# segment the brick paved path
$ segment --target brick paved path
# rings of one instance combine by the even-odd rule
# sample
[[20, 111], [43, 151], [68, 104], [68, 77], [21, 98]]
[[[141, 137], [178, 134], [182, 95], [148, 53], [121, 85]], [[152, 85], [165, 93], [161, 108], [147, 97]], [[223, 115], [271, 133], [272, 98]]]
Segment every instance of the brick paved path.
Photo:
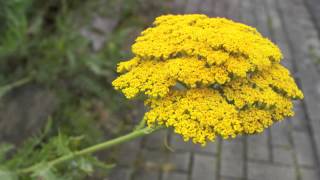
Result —
[[169, 5], [175, 6], [176, 11], [171, 13], [203, 13], [212, 16], [227, 17], [256, 27], [263, 35], [268, 37], [280, 46], [285, 56], [283, 62], [292, 72], [305, 95], [305, 100], [296, 103], [296, 114], [293, 118], [274, 124], [272, 128], [259, 135], [246, 137], [240, 137], [233, 140], [225, 141], [218, 140], [214, 143], [209, 144], [204, 148], [185, 142], [178, 136], [168, 131], [164, 130], [146, 138], [125, 144], [119, 153], [120, 160], [119, 165], [111, 174], [109, 180], [238, 180], [242, 179], [257, 180], [320, 180], [319, 171], [320, 143], [320, 42], [319, 37], [320, 29], [320, 0], [314, 0], [191, 0], [187, 1], [181, 0], [176, 0]]

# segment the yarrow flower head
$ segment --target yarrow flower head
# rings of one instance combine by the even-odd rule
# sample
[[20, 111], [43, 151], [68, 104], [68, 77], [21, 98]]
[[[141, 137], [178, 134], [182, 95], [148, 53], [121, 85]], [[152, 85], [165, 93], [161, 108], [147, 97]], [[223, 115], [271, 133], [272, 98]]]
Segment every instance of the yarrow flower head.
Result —
[[261, 35], [255, 28], [223, 18], [210, 18], [204, 15], [193, 14], [191, 15], [166, 15], [156, 18], [153, 26], [142, 32], [132, 47], [133, 52], [135, 56], [131, 60], [119, 63], [117, 71], [123, 74], [113, 81], [113, 85], [117, 90], [121, 90], [127, 98], [133, 98], [140, 94], [146, 95], [145, 103], [149, 108], [144, 117], [149, 126], [156, 126], [160, 125], [173, 128], [176, 133], [181, 134], [185, 141], [191, 139], [195, 143], [205, 144], [206, 142], [215, 140], [217, 135], [224, 138], [235, 137], [241, 134], [252, 134], [261, 132], [275, 122], [294, 115], [292, 99], [302, 99], [303, 95], [295, 83], [288, 70], [280, 64], [282, 54], [278, 47], [269, 40]]

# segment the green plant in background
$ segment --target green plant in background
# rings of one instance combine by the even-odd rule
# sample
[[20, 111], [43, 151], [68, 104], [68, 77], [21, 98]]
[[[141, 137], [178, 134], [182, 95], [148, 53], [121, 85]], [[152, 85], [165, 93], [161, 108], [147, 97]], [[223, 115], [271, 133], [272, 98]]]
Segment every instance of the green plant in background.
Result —
[[31, 80], [32, 82], [32, 78], [31, 77], [27, 77], [25, 78], [24, 78], [20, 80], [14, 82], [14, 83], [0, 87], [0, 98], [7, 94], [7, 93], [11, 91], [15, 88], [21, 86], [30, 82]]
[[[49, 120], [41, 136], [28, 139], [24, 144], [23, 148], [17, 150], [13, 158], [6, 160], [4, 158], [7, 152], [13, 148], [12, 145], [3, 144], [0, 149], [0, 179], [27, 179], [32, 178], [55, 179], [77, 179], [85, 177], [88, 174], [92, 174], [96, 168], [104, 169], [105, 172], [114, 166], [113, 164], [106, 164], [91, 156], [83, 156], [64, 166], [56, 167], [51, 167], [47, 162], [54, 158], [71, 154], [77, 149], [82, 146], [84, 136], [73, 137], [59, 132], [57, 136], [50, 136], [52, 129], [52, 120]], [[14, 169], [26, 167], [33, 165], [34, 164], [40, 165], [32, 171], [30, 175], [23, 174], [22, 172], [17, 173], [13, 171]]]
[[10, 54], [11, 53], [15, 52], [24, 41], [26, 36], [25, 35], [27, 32], [28, 25], [27, 18], [25, 15], [26, 11], [27, 11], [31, 4], [31, 0], [16, 0], [12, 1], [0, 1], [0, 21], [2, 22], [0, 28], [0, 35], [1, 33], [0, 40], [1, 44], [0, 45], [0, 57], [2, 57]]
[[[37, 0], [0, 0], [0, 101], [14, 89], [29, 84], [48, 90], [55, 95], [57, 105], [50, 119], [52, 119], [43, 132], [38, 133], [33, 137], [27, 139], [23, 145], [17, 147], [1, 142], [0, 155], [0, 179], [10, 179], [15, 178], [30, 179], [30, 176], [18, 176], [11, 172], [40, 162], [46, 162], [58, 157], [65, 155], [101, 141], [105, 136], [112, 137], [132, 127], [130, 105], [124, 101], [122, 97], [112, 89], [111, 81], [116, 76], [115, 67], [119, 60], [130, 57], [130, 52], [125, 51], [128, 40], [137, 29], [141, 29], [146, 24], [147, 20], [141, 12], [148, 13], [148, 11], [141, 11], [136, 0], [123, 3], [116, 0], [88, 0], [84, 1], [52, 0], [45, 1]], [[99, 161], [91, 156], [83, 156], [81, 158], [53, 169], [40, 169], [33, 173], [33, 178], [52, 179], [79, 179], [96, 173], [94, 167], [109, 169], [114, 166]], [[117, 21], [108, 34], [92, 27], [92, 20], [97, 16]], [[83, 33], [84, 29], [94, 33], [99, 34], [99, 38], [107, 40], [99, 49], [93, 49], [93, 40]], [[117, 127], [110, 127], [112, 124], [111, 119], [117, 122]]]

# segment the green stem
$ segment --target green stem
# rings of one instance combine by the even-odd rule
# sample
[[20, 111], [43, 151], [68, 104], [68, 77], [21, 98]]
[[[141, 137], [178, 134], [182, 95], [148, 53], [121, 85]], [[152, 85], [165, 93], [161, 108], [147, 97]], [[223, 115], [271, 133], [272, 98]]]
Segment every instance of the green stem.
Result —
[[144, 126], [145, 128], [146, 123], [145, 119], [142, 119], [139, 124], [135, 127], [135, 130], [138, 130], [143, 128]]
[[27, 77], [23, 78], [10, 84], [0, 87], [0, 98], [10, 91], [15, 88], [23, 85], [26, 84], [32, 80], [32, 78], [30, 77]]
[[[155, 131], [160, 128], [153, 128], [145, 127], [145, 128], [137, 130], [125, 135], [118, 137], [114, 139], [103, 142], [84, 149], [79, 151], [77, 151], [71, 154], [68, 154], [48, 162], [48, 165], [52, 167], [54, 166], [73, 159], [80, 156], [89, 154], [105, 149], [107, 149], [114, 146], [134, 139], [151, 133]], [[41, 162], [30, 167], [18, 171], [19, 174], [31, 173], [32, 172], [43, 165]]]

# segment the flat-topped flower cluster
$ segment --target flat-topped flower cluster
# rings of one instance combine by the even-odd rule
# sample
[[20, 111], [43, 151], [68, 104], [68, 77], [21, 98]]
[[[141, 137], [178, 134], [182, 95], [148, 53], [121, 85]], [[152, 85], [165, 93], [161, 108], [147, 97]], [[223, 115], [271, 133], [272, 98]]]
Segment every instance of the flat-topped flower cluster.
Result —
[[294, 115], [292, 99], [302, 99], [303, 95], [295, 83], [288, 70], [279, 63], [283, 56], [278, 47], [269, 40], [263, 37], [255, 28], [223, 18], [209, 18], [204, 15], [195, 14], [191, 15], [167, 15], [156, 18], [154, 26], [143, 31], [132, 47], [135, 57], [128, 61], [119, 63], [117, 71], [123, 74], [113, 81], [114, 88], [122, 91], [127, 98], [132, 98], [143, 93], [147, 97], [145, 102], [149, 109], [144, 118], [149, 126], [162, 125], [173, 128], [175, 132], [182, 135], [185, 140], [191, 139], [195, 143], [205, 144], [208, 140], [213, 141], [218, 134], [224, 138], [235, 137], [240, 134], [250, 134], [261, 132], [275, 122]]

